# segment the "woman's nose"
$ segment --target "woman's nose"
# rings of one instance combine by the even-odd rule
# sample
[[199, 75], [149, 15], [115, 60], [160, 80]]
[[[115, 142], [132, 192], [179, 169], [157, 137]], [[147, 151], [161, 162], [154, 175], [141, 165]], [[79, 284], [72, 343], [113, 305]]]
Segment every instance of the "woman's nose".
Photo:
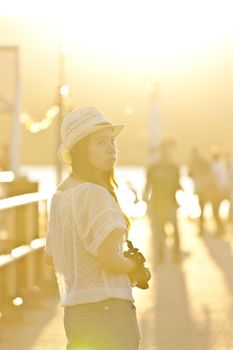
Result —
[[114, 153], [112, 154], [116, 154], [116, 148], [115, 144], [111, 143], [108, 145], [108, 149], [107, 150], [109, 154]]

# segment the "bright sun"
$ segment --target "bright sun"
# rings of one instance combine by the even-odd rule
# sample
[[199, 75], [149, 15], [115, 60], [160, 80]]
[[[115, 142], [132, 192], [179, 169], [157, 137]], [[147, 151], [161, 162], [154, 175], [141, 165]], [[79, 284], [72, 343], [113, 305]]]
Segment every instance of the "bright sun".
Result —
[[66, 44], [72, 46], [81, 52], [89, 55], [94, 53], [96, 60], [102, 60], [111, 61], [111, 59], [134, 65], [139, 63], [146, 68], [159, 71], [161, 67], [168, 62], [187, 61], [195, 56], [209, 52], [217, 46], [224, 45], [232, 39], [233, 33], [232, 15], [233, 4], [231, 0], [146, 0], [142, 1], [122, 0], [117, 1], [105, 0], [93, 1], [66, 0], [60, 2], [52, 0], [41, 1], [35, 9], [35, 3], [28, 1], [7, 1], [0, 12], [10, 15], [34, 15], [42, 17], [49, 21], [54, 28], [58, 27], [63, 34]]

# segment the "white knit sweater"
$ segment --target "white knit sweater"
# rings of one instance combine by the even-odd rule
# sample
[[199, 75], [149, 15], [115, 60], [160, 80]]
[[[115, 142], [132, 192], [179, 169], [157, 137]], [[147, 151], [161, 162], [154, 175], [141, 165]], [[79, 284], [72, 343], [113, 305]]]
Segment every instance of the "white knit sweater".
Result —
[[[116, 202], [110, 194], [104, 187], [91, 183], [83, 183], [65, 191], [57, 191], [54, 195], [52, 199], [48, 230], [48, 234], [46, 242], [46, 252], [52, 256], [59, 289], [62, 306], [88, 303], [100, 301], [109, 298], [119, 298], [133, 301], [131, 285], [127, 275], [111, 275], [101, 269], [97, 262], [97, 252], [98, 248], [107, 236], [115, 229], [119, 229], [126, 233], [126, 224], [122, 211]], [[125, 238], [123, 233], [119, 249], [123, 252], [123, 245]]]

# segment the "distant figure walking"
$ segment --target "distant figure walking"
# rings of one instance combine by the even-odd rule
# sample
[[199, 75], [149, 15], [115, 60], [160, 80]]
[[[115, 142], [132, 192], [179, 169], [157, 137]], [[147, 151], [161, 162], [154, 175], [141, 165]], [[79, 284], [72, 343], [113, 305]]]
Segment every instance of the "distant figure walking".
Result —
[[156, 249], [156, 257], [159, 262], [163, 262], [165, 255], [166, 242], [165, 223], [171, 223], [173, 227], [173, 236], [174, 240], [173, 249], [173, 260], [179, 262], [181, 257], [180, 252], [180, 238], [176, 213], [177, 208], [176, 195], [176, 191], [180, 188], [179, 179], [179, 169], [176, 163], [172, 160], [171, 153], [173, 149], [172, 145], [169, 142], [163, 141], [159, 148], [159, 159], [149, 167], [147, 174], [147, 181], [144, 193], [144, 197], [148, 203], [148, 212], [155, 241]]
[[60, 153], [63, 161], [71, 165], [72, 171], [68, 177], [61, 183], [52, 199], [48, 235], [46, 245], [47, 259], [54, 267], [60, 292], [61, 304], [64, 308], [64, 325], [68, 342], [67, 349], [72, 350], [84, 349], [107, 350], [138, 350], [140, 338], [132, 292], [132, 286], [141, 280], [141, 276], [146, 270], [128, 255], [124, 254], [123, 247], [128, 235], [129, 221], [120, 208], [115, 192], [117, 185], [114, 176], [114, 166], [116, 159], [116, 148], [115, 139], [124, 126], [111, 124], [100, 110], [94, 107], [85, 107], [76, 110], [69, 114], [63, 121], [61, 129], [62, 143]]
[[226, 157], [226, 166], [228, 175], [229, 183], [229, 195], [228, 197], [230, 205], [229, 212], [229, 221], [232, 225], [233, 223], [233, 155], [232, 150], [231, 152], [227, 152]]
[[210, 200], [211, 192], [210, 184], [211, 172], [210, 162], [208, 158], [203, 154], [202, 150], [198, 147], [194, 147], [192, 150], [190, 163], [189, 166], [189, 174], [192, 178], [194, 183], [194, 191], [198, 197], [199, 205], [200, 209], [199, 228], [198, 233], [201, 237], [204, 233], [204, 210], [206, 203]]
[[217, 232], [217, 235], [221, 236], [225, 230], [224, 223], [220, 215], [220, 206], [223, 200], [228, 199], [229, 195], [229, 176], [225, 162], [221, 154], [220, 150], [216, 147], [212, 147], [211, 152], [211, 165], [210, 163], [211, 176], [209, 184], [209, 188], [211, 189], [210, 194], [210, 199], [212, 206], [213, 212], [213, 216], [215, 220]]

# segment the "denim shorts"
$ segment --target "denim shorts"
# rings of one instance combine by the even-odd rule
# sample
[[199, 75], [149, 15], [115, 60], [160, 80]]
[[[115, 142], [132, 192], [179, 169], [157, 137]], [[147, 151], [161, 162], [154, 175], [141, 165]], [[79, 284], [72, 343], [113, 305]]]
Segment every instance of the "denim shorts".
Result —
[[67, 347], [68, 350], [138, 350], [139, 348], [140, 335], [136, 315], [136, 309], [132, 302], [126, 300], [116, 299], [108, 299], [103, 301], [94, 303], [76, 305], [65, 307], [64, 314], [64, 326], [68, 342]]

